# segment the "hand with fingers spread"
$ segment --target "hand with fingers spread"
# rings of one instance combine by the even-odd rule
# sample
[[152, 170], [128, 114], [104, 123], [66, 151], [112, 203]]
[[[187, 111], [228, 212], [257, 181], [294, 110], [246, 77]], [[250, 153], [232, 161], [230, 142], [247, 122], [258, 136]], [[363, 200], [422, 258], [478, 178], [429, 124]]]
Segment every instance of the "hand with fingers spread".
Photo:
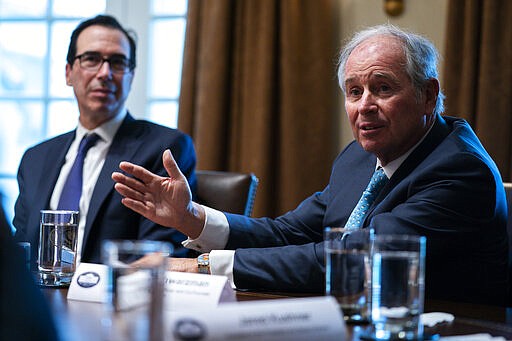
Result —
[[192, 201], [192, 195], [186, 178], [181, 172], [174, 159], [170, 150], [166, 150], [163, 155], [163, 163], [169, 177], [161, 177], [140, 166], [127, 162], [120, 162], [120, 169], [129, 175], [118, 172], [112, 173], [112, 179], [116, 182], [115, 189], [123, 196], [122, 203], [129, 208], [149, 219], [163, 226], [172, 227], [193, 238], [199, 236], [203, 228], [205, 220], [204, 209], [198, 204]]

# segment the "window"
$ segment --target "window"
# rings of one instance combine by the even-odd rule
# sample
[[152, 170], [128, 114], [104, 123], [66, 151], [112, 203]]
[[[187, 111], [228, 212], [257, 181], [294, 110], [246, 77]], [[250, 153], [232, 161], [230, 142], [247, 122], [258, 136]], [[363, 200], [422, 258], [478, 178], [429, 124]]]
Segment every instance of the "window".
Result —
[[21, 157], [27, 148], [44, 140], [75, 128], [79, 112], [71, 88], [66, 85], [65, 78], [66, 55], [71, 32], [82, 19], [103, 13], [113, 14], [127, 29], [133, 29], [137, 35], [137, 66], [131, 93], [126, 105], [134, 117], [147, 119], [171, 127], [177, 127], [178, 103], [186, 20], [187, 0], [23, 0], [1, 0], [0, 5], [0, 191], [4, 194], [3, 203], [9, 219], [13, 218], [15, 201], [18, 194], [16, 174]]

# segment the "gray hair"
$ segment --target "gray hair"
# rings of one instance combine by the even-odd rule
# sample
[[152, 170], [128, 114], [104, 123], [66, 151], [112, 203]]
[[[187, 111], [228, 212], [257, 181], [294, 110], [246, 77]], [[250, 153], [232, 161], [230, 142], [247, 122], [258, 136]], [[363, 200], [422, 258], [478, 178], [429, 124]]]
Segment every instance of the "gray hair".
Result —
[[[349, 42], [345, 45], [340, 54], [338, 61], [338, 81], [340, 86], [344, 93], [346, 89], [344, 84], [346, 63], [350, 55], [356, 47], [365, 41], [376, 36], [391, 36], [397, 38], [401, 44], [406, 59], [405, 70], [409, 76], [415, 88], [419, 98], [423, 89], [425, 88], [429, 80], [433, 78], [438, 79], [437, 65], [439, 56], [438, 52], [434, 45], [427, 39], [417, 34], [405, 31], [397, 27], [390, 24], [384, 24], [365, 29], [356, 33]], [[440, 88], [433, 114], [441, 114], [444, 110], [444, 95]]]

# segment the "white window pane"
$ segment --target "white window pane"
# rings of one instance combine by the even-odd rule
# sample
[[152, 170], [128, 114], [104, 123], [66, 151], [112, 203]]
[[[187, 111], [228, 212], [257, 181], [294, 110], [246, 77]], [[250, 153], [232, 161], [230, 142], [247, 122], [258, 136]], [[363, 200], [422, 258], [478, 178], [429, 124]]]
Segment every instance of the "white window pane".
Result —
[[186, 19], [163, 19], [155, 20], [150, 26], [150, 55], [148, 85], [148, 92], [149, 97], [158, 98], [177, 98], [179, 94], [181, 78], [181, 73]]
[[46, 15], [47, 4], [47, 0], [0, 0], [0, 17], [4, 18], [13, 17], [42, 17]]
[[73, 30], [78, 25], [79, 21], [59, 21], [53, 24], [51, 28], [51, 40], [52, 44], [51, 48], [50, 71], [50, 96], [61, 98], [73, 98], [73, 92], [72, 87], [66, 85], [65, 74], [66, 58], [70, 37]]
[[5, 101], [0, 101], [0, 173], [15, 174], [21, 157], [26, 148], [42, 140], [44, 137], [42, 129], [43, 125], [43, 104], [39, 102]]
[[53, 101], [49, 104], [48, 115], [48, 121], [47, 132], [48, 138], [56, 136], [63, 133], [67, 132], [76, 128], [78, 123], [78, 109], [75, 101]]
[[43, 23], [22, 22], [18, 23], [0, 23], [0, 73], [1, 77], [0, 88], [0, 95], [33, 96], [42, 96], [44, 85], [44, 70], [47, 39], [46, 35], [47, 29], [47, 25]]
[[47, 39], [46, 41], [47, 25], [40, 22], [33, 22], [5, 22], [0, 25], [0, 46], [6, 51], [38, 57], [44, 57], [46, 50]]
[[78, 17], [91, 17], [104, 12], [106, 5], [106, 0], [53, 0], [53, 15], [57, 16]]
[[151, 0], [151, 14], [156, 15], [185, 15], [187, 11], [187, 0]]
[[176, 101], [162, 102], [151, 103], [148, 110], [149, 114], [147, 118], [151, 121], [159, 124], [173, 128], [177, 128], [178, 114], [178, 105]]

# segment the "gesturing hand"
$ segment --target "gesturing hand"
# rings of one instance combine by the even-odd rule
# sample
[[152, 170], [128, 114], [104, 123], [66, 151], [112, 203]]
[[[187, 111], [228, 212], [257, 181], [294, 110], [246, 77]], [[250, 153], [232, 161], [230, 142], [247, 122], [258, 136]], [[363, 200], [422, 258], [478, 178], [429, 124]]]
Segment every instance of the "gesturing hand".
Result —
[[185, 176], [180, 171], [170, 151], [166, 150], [163, 155], [163, 164], [170, 177], [161, 177], [140, 166], [124, 161], [120, 163], [120, 169], [133, 177], [115, 171], [112, 175], [112, 179], [116, 182], [115, 189], [123, 196], [122, 203], [129, 208], [160, 225], [175, 228], [192, 238], [196, 238], [201, 233], [205, 219], [204, 209], [192, 201], [191, 191]]

